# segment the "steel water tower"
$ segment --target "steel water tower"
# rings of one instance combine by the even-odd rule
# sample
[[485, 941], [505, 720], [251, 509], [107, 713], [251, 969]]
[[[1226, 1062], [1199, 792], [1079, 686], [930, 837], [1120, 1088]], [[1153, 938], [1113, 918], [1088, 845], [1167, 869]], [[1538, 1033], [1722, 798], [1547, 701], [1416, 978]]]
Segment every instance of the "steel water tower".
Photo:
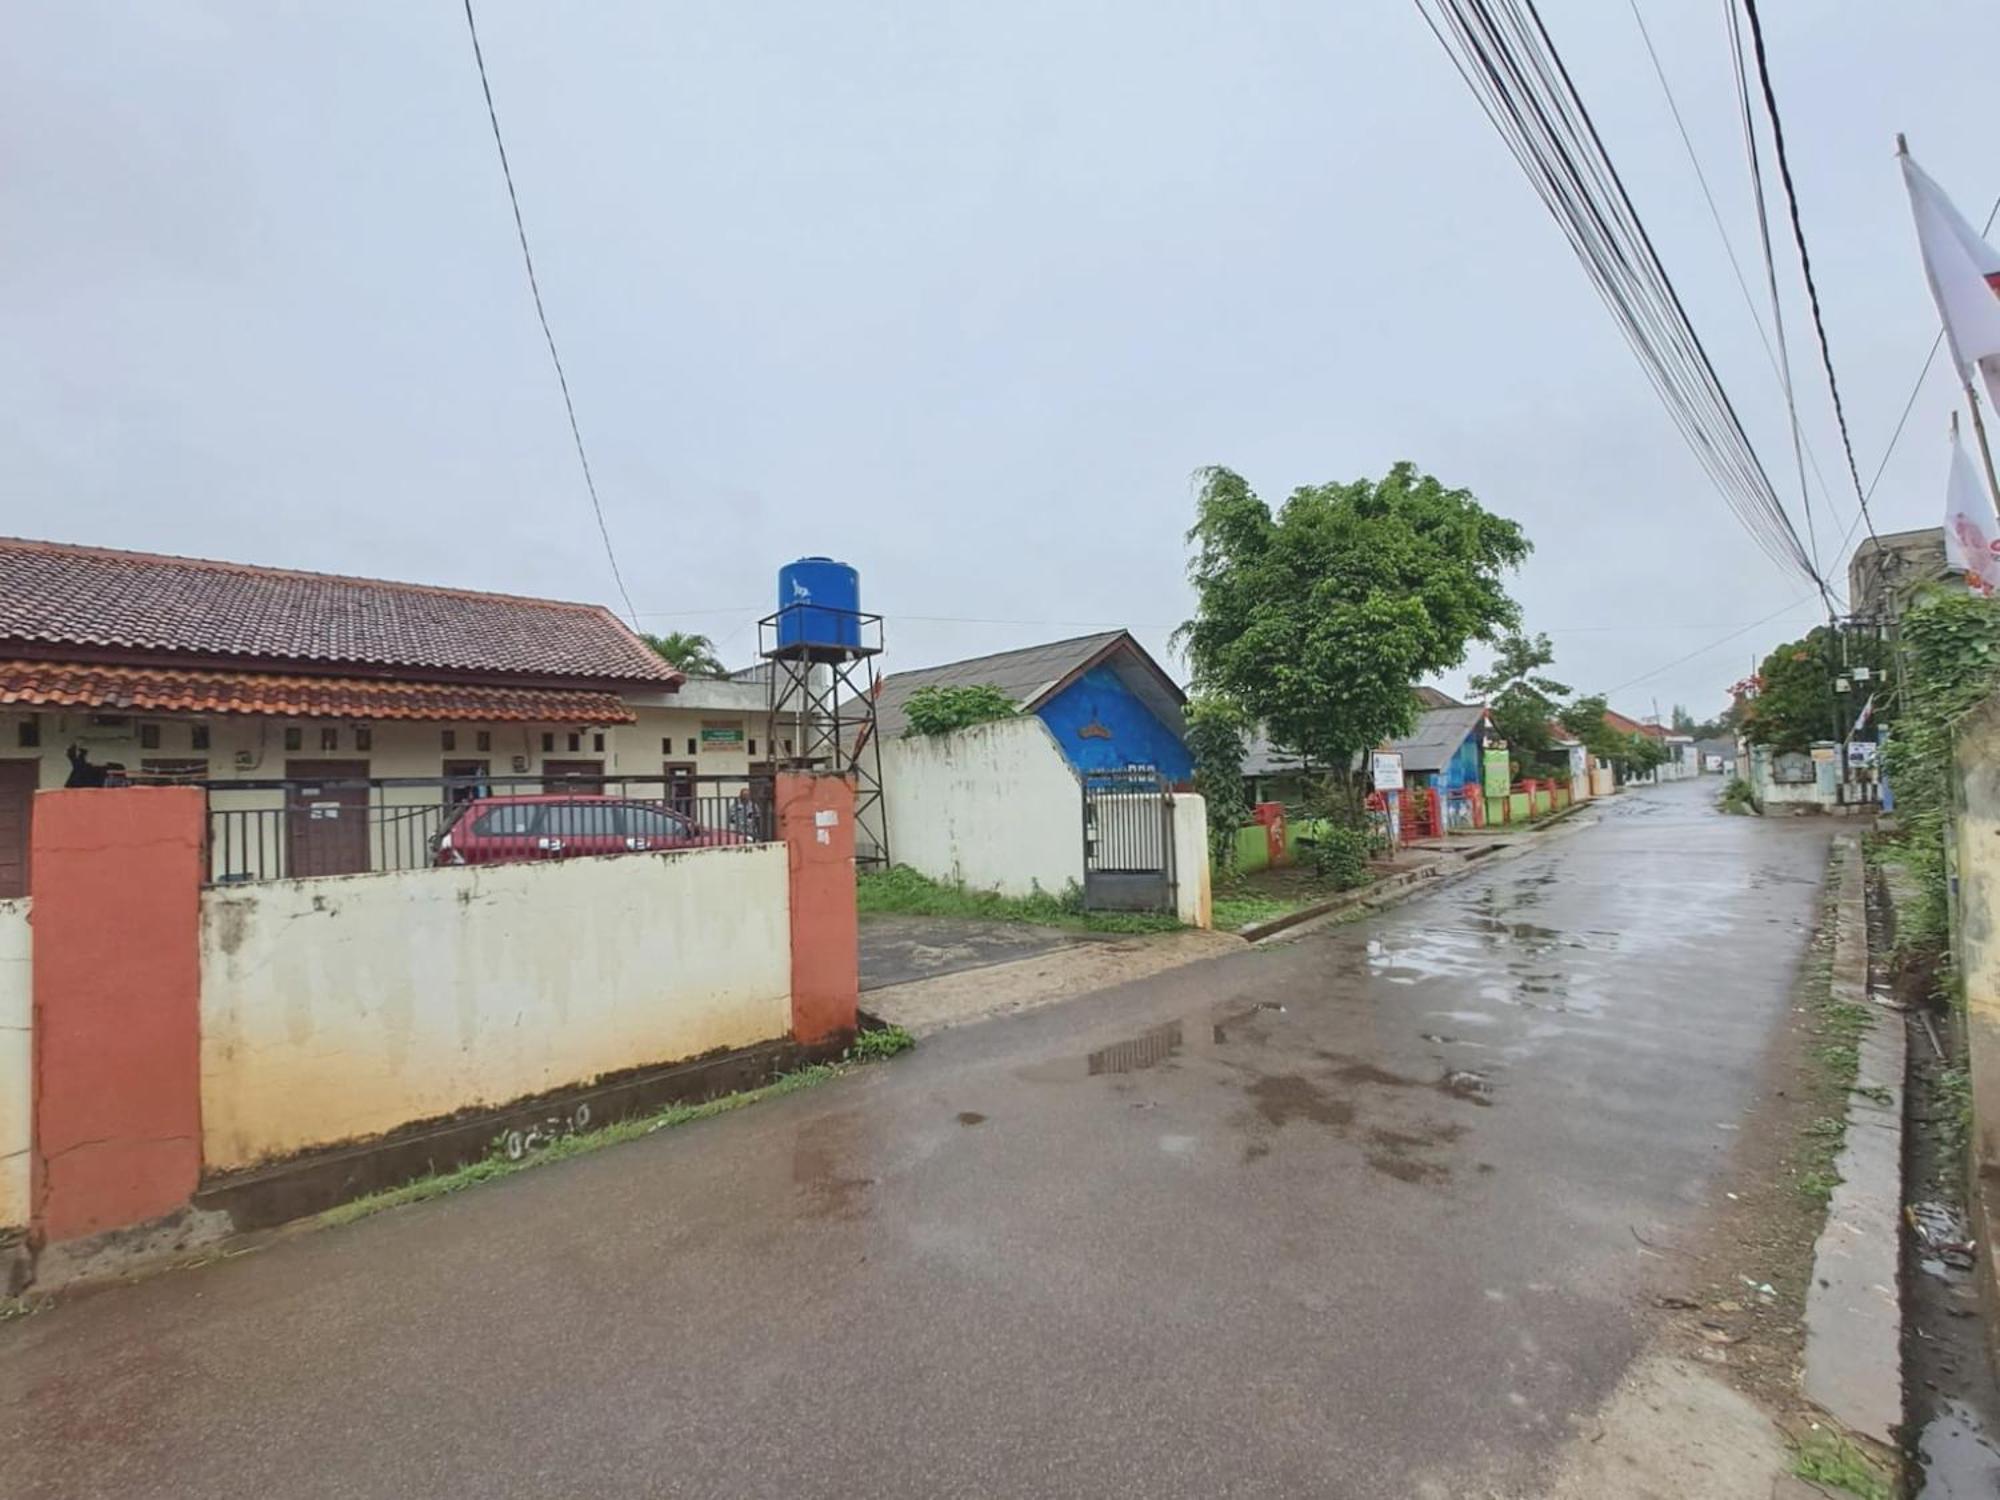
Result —
[[887, 864], [889, 857], [887, 818], [883, 799], [876, 702], [880, 685], [874, 662], [882, 649], [882, 617], [861, 611], [857, 570], [826, 557], [804, 557], [779, 569], [777, 611], [759, 622], [759, 653], [766, 663], [772, 764], [782, 768], [832, 770], [850, 774], [855, 780], [856, 856], [861, 862]]

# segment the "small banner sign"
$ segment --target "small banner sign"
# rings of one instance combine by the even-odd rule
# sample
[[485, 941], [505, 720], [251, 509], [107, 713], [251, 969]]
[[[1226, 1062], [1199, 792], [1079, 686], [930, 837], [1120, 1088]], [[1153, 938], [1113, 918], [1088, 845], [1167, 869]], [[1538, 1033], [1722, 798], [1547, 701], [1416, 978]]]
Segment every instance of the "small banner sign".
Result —
[[700, 728], [700, 743], [705, 746], [741, 746], [745, 739], [744, 729], [741, 722], [714, 721], [703, 721]]

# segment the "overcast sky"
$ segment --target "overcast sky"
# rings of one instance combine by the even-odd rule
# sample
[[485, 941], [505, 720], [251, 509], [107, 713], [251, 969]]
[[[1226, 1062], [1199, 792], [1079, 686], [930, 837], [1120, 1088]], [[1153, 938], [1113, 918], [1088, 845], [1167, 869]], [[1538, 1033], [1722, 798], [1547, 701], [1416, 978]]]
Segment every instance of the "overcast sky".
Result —
[[[1812, 622], [1809, 588], [1764, 561], [1686, 451], [1557, 231], [1409, 4], [596, 5], [480, 0], [481, 35], [535, 253], [619, 556], [645, 628], [706, 631], [734, 666], [749, 657], [782, 560], [824, 551], [860, 567], [866, 606], [888, 616], [891, 666], [915, 666], [1124, 623], [1158, 654], [1192, 604], [1184, 568], [1192, 470], [1226, 463], [1274, 502], [1298, 485], [1376, 475], [1406, 457], [1525, 525], [1537, 549], [1513, 588], [1571, 683], [1640, 716], [1679, 699], [1706, 715], [1754, 654]], [[0, 61], [1, 530], [32, 536], [617, 603], [529, 297], [458, 3], [299, 4], [14, 4]], [[1766, 17], [1777, 87], [1863, 480], [1873, 474], [1936, 327], [1891, 150], [1897, 129], [1976, 223], [2000, 194], [1991, 105], [2000, 9], [1987, 1], [1778, 0]], [[1625, 3], [1545, 0], [1544, 15], [1784, 497], [1798, 504], [1777, 388]], [[1762, 278], [1719, 5], [1640, 0], [1754, 290]], [[1939, 362], [1876, 495], [1881, 530], [1938, 520], [1952, 380]], [[1779, 263], [1813, 445], [1835, 495], [1817, 518], [1829, 559], [1855, 511], [1789, 254]], [[1778, 610], [1779, 618], [1681, 666], [1662, 666]]]

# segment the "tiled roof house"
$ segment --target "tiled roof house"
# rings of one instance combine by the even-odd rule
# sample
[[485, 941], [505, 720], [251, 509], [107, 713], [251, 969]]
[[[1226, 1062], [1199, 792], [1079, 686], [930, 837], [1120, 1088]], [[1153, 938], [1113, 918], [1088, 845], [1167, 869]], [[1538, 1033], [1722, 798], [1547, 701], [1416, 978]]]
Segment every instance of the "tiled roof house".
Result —
[[[340, 780], [528, 776], [565, 784], [618, 775], [657, 779], [740, 773], [771, 755], [759, 686], [685, 679], [603, 606], [39, 541], [0, 539], [0, 898], [24, 887], [28, 817], [34, 790], [64, 785], [76, 764], [120, 768], [131, 780]], [[394, 800], [396, 789], [376, 787], [374, 798]]]

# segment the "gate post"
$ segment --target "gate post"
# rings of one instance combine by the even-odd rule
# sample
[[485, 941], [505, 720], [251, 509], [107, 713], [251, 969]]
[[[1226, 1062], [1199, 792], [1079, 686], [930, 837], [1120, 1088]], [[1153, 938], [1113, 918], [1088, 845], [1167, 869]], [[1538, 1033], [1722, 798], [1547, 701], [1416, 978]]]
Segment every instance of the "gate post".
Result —
[[40, 1245], [143, 1224], [186, 1207], [198, 1183], [202, 1161], [200, 1093], [200, 892], [204, 851], [205, 796], [197, 787], [48, 790], [35, 796], [31, 840], [33, 1063], [32, 1232]]
[[806, 1046], [834, 1042], [853, 1036], [858, 1026], [858, 925], [855, 876], [854, 784], [844, 775], [783, 772], [776, 780], [777, 823], [789, 857], [791, 965], [791, 1029], [794, 1040]]

